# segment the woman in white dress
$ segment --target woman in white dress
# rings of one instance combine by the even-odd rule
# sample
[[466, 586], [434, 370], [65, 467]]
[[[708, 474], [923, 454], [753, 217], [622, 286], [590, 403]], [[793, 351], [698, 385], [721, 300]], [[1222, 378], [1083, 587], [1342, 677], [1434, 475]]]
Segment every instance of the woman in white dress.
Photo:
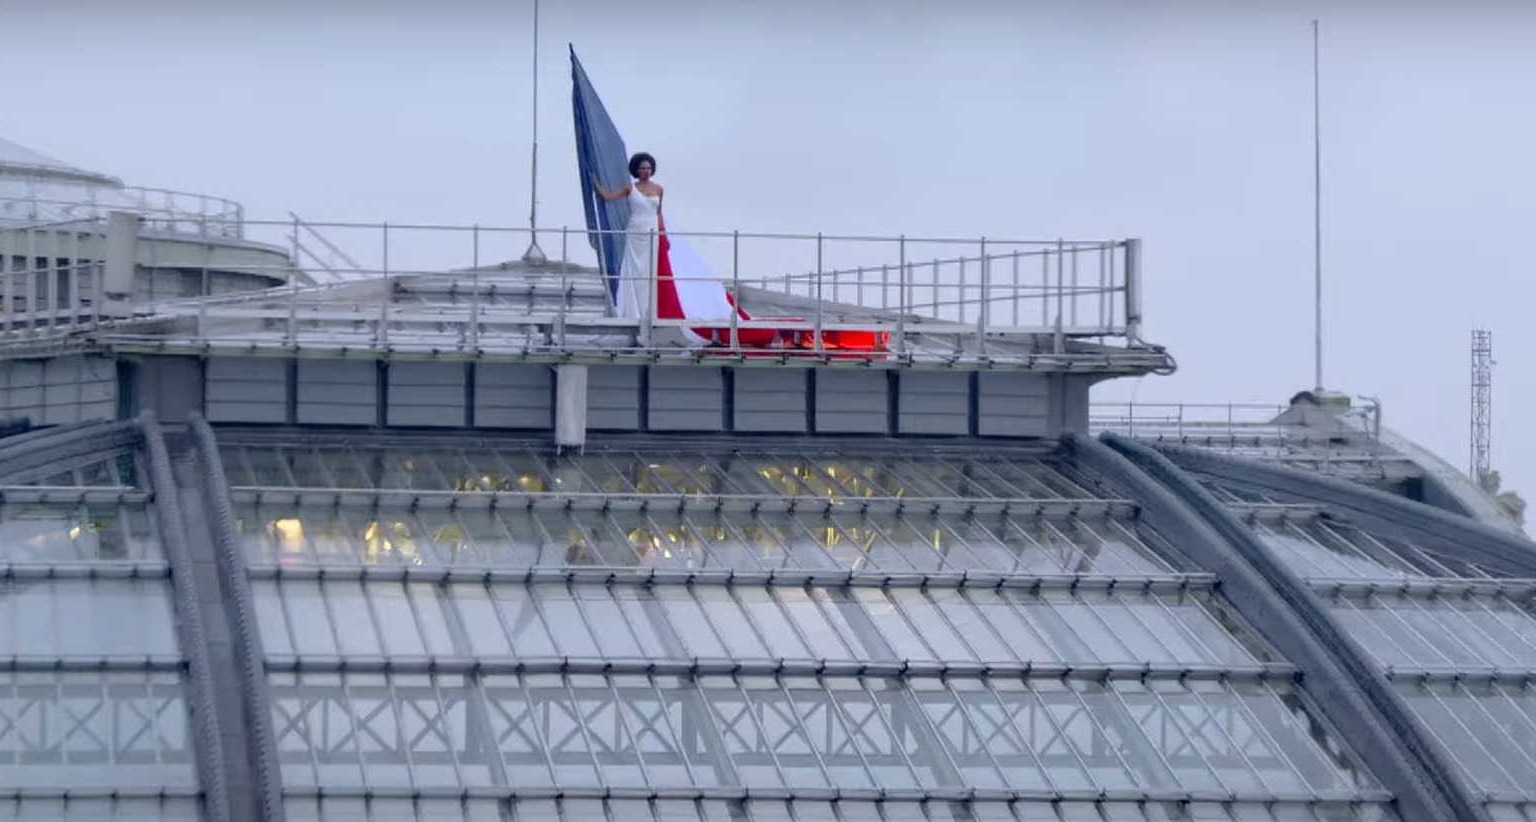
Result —
[[642, 151], [630, 158], [628, 169], [634, 181], [615, 191], [605, 191], [595, 176], [591, 180], [594, 189], [606, 202], [628, 197], [629, 214], [624, 255], [621, 263], [616, 300], [616, 314], [621, 317], [639, 318], [650, 301], [650, 281], [657, 273], [660, 215], [664, 190], [653, 178], [656, 168], [655, 157]]

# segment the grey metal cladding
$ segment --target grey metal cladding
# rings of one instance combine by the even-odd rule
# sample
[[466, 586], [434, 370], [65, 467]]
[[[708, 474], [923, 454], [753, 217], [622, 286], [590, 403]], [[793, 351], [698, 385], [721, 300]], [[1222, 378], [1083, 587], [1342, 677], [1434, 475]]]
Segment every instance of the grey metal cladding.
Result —
[[648, 425], [651, 430], [666, 431], [720, 431], [723, 426], [723, 370], [719, 368], [693, 367], [652, 367], [649, 373], [648, 390]]
[[641, 366], [590, 366], [588, 378], [588, 428], [595, 430], [638, 430], [640, 422], [640, 400]]
[[531, 429], [547, 429], [553, 426], [553, 393], [554, 371], [550, 366], [539, 364], [496, 364], [482, 363], [475, 366], [474, 418], [476, 427]]
[[13, 361], [0, 366], [5, 386], [5, 414], [12, 416], [28, 416], [36, 424], [54, 425], [116, 418], [118, 389], [115, 359], [90, 356], [66, 356], [49, 359]]
[[287, 360], [271, 358], [215, 357], [207, 361], [205, 373], [205, 416], [212, 422], [285, 423], [288, 403]]
[[978, 434], [982, 436], [1015, 437], [1041, 437], [1050, 434], [1051, 388], [1049, 378], [1044, 375], [1024, 373], [997, 372], [978, 374]]
[[889, 387], [886, 372], [870, 370], [842, 370], [821, 369], [816, 373], [815, 428], [820, 433], [887, 433], [889, 424], [887, 411]]
[[807, 427], [806, 408], [807, 377], [805, 371], [798, 369], [754, 368], [740, 368], [734, 372], [734, 430], [746, 432], [773, 432], [804, 433]]
[[197, 358], [182, 356], [144, 357], [137, 365], [134, 394], [139, 407], [153, 408], [160, 420], [171, 422], [185, 422], [190, 414], [199, 410], [203, 398], [201, 384], [203, 379]]
[[387, 424], [397, 426], [461, 427], [465, 424], [465, 394], [466, 372], [462, 363], [433, 362], [394, 362], [389, 365], [387, 395]]
[[898, 384], [899, 388], [897, 427], [900, 434], [936, 434], [965, 435], [969, 428], [969, 374], [960, 372], [939, 372], [907, 371], [901, 374]]
[[299, 360], [298, 365], [297, 394], [297, 422], [302, 423], [372, 425], [377, 421], [377, 364], [372, 361]]

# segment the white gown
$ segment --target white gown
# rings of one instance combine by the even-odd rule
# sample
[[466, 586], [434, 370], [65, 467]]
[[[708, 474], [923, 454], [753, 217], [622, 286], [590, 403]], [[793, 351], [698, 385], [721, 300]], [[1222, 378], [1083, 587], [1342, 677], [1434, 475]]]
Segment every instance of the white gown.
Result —
[[657, 232], [661, 198], [644, 195], [632, 184], [627, 198], [629, 217], [623, 258], [621, 263], [616, 301], [616, 313], [618, 317], [637, 318], [642, 316], [650, 302], [650, 283], [656, 271], [657, 248], [660, 238]]

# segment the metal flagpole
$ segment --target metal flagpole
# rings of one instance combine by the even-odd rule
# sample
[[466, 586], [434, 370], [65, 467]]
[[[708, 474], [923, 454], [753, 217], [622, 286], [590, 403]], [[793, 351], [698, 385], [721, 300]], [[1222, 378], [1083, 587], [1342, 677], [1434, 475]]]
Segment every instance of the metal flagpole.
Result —
[[530, 188], [530, 244], [522, 258], [525, 263], [541, 264], [548, 259], [538, 245], [537, 230], [537, 168], [538, 146], [538, 77], [539, 41], [538, 37], [539, 21], [539, 0], [533, 0], [533, 52], [532, 75], [532, 142]]
[[1323, 391], [1322, 260], [1321, 181], [1320, 96], [1319, 23], [1315, 18], [1312, 22], [1313, 33], [1314, 81], [1314, 240], [1315, 262], [1314, 281], [1315, 312], [1314, 316], [1315, 332], [1315, 386], [1318, 393]]

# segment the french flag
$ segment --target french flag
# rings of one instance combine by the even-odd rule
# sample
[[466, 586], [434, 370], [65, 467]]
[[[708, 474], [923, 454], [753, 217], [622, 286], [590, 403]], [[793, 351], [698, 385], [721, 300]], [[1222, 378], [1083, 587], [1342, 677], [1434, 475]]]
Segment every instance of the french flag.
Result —
[[[591, 188], [594, 175], [606, 186], [617, 189], [629, 181], [626, 171], [628, 154], [623, 140], [587, 76], [572, 46], [570, 50], [573, 87], [572, 99], [579, 173], [589, 241], [599, 257], [601, 269], [610, 282], [610, 300], [616, 304], [620, 268], [623, 256], [623, 232], [628, 223], [628, 206], [623, 199], [606, 202]], [[702, 346], [731, 346], [730, 326], [733, 314], [739, 323], [753, 321], [688, 243], [668, 237], [664, 223], [658, 226], [656, 315], [658, 319], [691, 320], [701, 324], [682, 329], [691, 341]], [[813, 331], [803, 329], [764, 327], [744, 328], [737, 326], [737, 340], [741, 348], [784, 350], [814, 349]], [[822, 350], [857, 352], [885, 351], [889, 334], [879, 331], [843, 331], [825, 331], [822, 335]], [[774, 317], [772, 321], [804, 325], [800, 317]]]

